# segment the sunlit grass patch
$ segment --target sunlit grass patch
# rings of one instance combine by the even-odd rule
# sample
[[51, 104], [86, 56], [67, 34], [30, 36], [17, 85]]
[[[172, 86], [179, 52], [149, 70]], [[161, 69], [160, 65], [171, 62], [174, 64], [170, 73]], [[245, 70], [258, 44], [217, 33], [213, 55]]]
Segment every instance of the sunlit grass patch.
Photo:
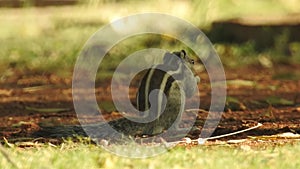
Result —
[[[88, 143], [78, 143], [67, 141], [59, 145], [46, 144], [28, 148], [20, 148], [16, 147], [12, 148], [4, 148], [4, 150], [9, 156], [9, 157], [18, 167], [27, 169], [44, 168], [206, 168], [210, 169], [227, 168], [283, 168], [299, 168], [300, 163], [295, 155], [300, 149], [299, 144], [279, 146], [275, 147], [271, 146], [256, 148], [246, 145], [234, 146], [226, 145], [185, 147], [176, 147], [165, 153], [151, 158], [133, 159], [115, 155], [106, 151], [99, 146]], [[0, 153], [0, 165], [7, 169], [15, 167]]]

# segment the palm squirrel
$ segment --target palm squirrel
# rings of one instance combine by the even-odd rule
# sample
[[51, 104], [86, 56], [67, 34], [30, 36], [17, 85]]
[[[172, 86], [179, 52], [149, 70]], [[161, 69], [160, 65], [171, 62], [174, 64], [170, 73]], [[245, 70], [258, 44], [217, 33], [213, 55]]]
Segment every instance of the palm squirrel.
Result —
[[[192, 97], [196, 92], [198, 90], [197, 85], [200, 79], [199, 77], [194, 75], [192, 67], [194, 63], [194, 61], [188, 57], [185, 51], [181, 50], [182, 51], [170, 53], [168, 51], [163, 57], [163, 63], [161, 64], [155, 65], [146, 71], [145, 75], [141, 79], [136, 97], [137, 109], [142, 112], [142, 117], [145, 123], [142, 123], [130, 120], [124, 117], [119, 119], [110, 121], [107, 123], [97, 124], [93, 124], [86, 126], [65, 126], [43, 127], [41, 131], [37, 132], [37, 136], [61, 137], [68, 137], [74, 134], [86, 136], [86, 131], [93, 131], [88, 133], [95, 133], [90, 137], [99, 138], [114, 137], [114, 135], [119, 136], [123, 135], [127, 136], [148, 135], [154, 135], [159, 134], [170, 128], [178, 129], [178, 123], [181, 119], [181, 116], [184, 110], [185, 102], [186, 98]], [[84, 131], [81, 127], [85, 128], [85, 131]]]

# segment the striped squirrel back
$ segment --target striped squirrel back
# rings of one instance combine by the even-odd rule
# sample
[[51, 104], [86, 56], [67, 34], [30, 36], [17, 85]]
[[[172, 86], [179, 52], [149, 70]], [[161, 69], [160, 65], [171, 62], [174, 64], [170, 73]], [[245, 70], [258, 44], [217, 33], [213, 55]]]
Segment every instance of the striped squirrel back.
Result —
[[[162, 130], [167, 129], [173, 124], [179, 115], [180, 117], [184, 109], [185, 97], [192, 97], [196, 93], [197, 87], [198, 77], [195, 77], [192, 71], [192, 66], [195, 62], [187, 56], [185, 51], [183, 50], [179, 52], [165, 53], [163, 60], [163, 64], [155, 65], [146, 72], [140, 83], [137, 95], [137, 109], [144, 113], [141, 115], [145, 118], [145, 122], [149, 122], [148, 124], [150, 128], [145, 134], [154, 134], [162, 132]], [[160, 129], [155, 129], [158, 127]]]

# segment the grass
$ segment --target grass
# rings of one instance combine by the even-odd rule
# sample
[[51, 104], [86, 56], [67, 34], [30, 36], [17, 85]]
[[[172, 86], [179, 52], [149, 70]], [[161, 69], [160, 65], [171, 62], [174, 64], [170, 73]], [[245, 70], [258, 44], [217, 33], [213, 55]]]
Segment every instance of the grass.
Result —
[[[31, 148], [5, 148], [4, 150], [9, 154], [9, 158], [18, 166], [25, 169], [46, 168], [89, 168], [93, 169], [100, 168], [104, 168], [108, 169], [113, 168], [137, 168], [141, 169], [146, 168], [182, 168], [186, 169], [191, 168], [224, 169], [228, 168], [233, 169], [238, 168], [236, 169], [248, 168], [246, 169], [262, 168], [266, 169], [283, 168], [300, 168], [300, 162], [296, 155], [300, 150], [300, 144], [279, 146], [275, 147], [269, 146], [254, 149], [245, 145], [243, 146], [233, 147], [229, 145], [217, 146], [195, 146], [190, 148], [180, 147], [176, 147], [165, 153], [154, 157], [138, 159], [134, 159], [118, 156], [110, 153], [98, 146], [86, 143], [76, 143], [68, 141], [58, 146], [42, 145]], [[1, 168], [6, 169], [14, 168], [12, 164], [0, 154], [0, 164]]]
[[12, 69], [43, 74], [48, 73], [71, 74], [73, 66], [76, 60], [76, 57], [84, 44], [91, 34], [96, 31], [100, 23], [96, 26], [89, 23], [83, 29], [82, 25], [76, 24], [80, 21], [75, 21], [70, 18], [64, 20], [60, 17], [53, 14], [49, 14], [47, 10], [56, 11], [55, 9], [47, 9], [39, 15], [36, 14], [42, 10], [40, 9], [24, 9], [16, 10], [12, 10], [5, 10], [0, 12], [0, 16], [2, 20], [1, 25], [2, 28], [0, 32], [1, 41], [0, 42], [1, 48], [0, 52], [1, 68], [1, 72], [6, 72]]

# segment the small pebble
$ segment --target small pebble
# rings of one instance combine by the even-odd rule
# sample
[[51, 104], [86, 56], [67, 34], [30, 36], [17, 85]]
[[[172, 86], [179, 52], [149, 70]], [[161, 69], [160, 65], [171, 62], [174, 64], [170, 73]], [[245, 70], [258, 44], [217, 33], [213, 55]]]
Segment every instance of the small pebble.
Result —
[[190, 138], [186, 137], [182, 139], [184, 140], [182, 141], [185, 141], [185, 143], [190, 144], [192, 143], [192, 140]]
[[103, 139], [100, 141], [100, 145], [104, 146], [108, 146], [109, 142], [107, 140]]
[[201, 145], [205, 144], [205, 143], [207, 139], [199, 138], [198, 139], [198, 144]]

